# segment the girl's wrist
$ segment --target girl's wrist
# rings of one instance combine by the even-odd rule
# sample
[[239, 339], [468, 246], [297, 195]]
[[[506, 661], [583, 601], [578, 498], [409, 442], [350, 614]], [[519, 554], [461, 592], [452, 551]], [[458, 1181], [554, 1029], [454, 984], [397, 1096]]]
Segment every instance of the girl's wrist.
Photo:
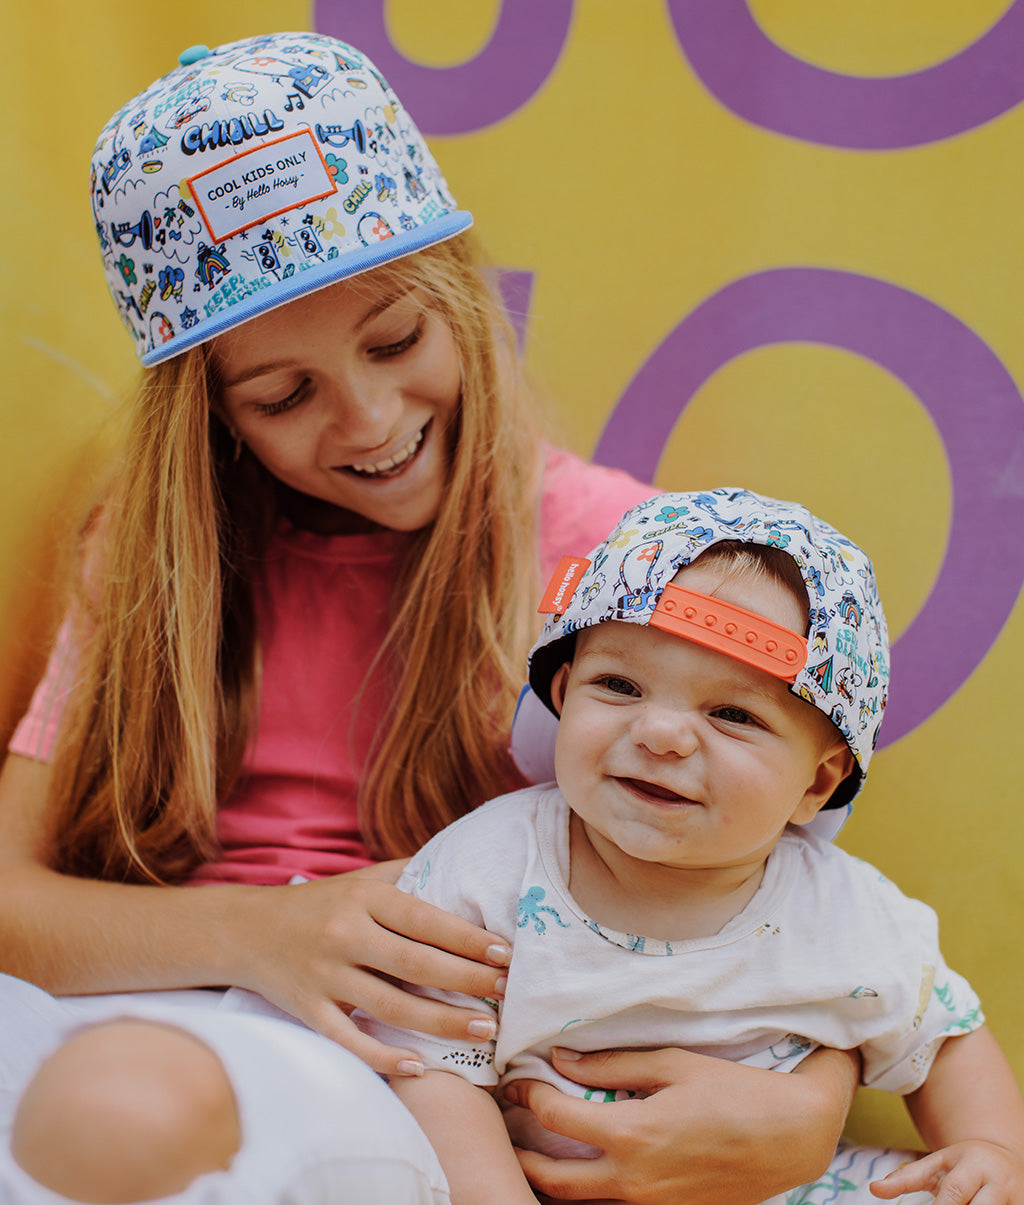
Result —
[[208, 918], [209, 932], [205, 945], [209, 972], [218, 982], [211, 981], [210, 986], [236, 986], [259, 992], [265, 987], [266, 959], [263, 941], [273, 929], [272, 905], [274, 901], [274, 889], [266, 886], [245, 884], [225, 884], [199, 887], [194, 890], [210, 893]]

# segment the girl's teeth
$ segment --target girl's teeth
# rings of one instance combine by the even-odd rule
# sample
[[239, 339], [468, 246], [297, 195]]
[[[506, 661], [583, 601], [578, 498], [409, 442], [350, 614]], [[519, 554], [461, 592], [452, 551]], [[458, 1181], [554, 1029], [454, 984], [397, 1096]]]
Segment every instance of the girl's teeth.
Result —
[[388, 472], [407, 461], [417, 450], [423, 438], [423, 432], [421, 429], [414, 437], [407, 446], [401, 449], [392, 456], [383, 461], [370, 465], [349, 465], [352, 471], [365, 475], [376, 475]]

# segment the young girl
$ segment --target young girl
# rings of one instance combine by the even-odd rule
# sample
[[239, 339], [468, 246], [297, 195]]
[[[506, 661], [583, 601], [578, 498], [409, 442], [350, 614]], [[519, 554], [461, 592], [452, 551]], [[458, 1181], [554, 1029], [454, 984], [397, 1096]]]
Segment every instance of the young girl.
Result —
[[[418, 1202], [447, 1200], [446, 1184], [423, 1134], [372, 1070], [402, 1076], [415, 1056], [362, 1035], [347, 1018], [353, 1008], [450, 1039], [493, 1034], [491, 1011], [426, 1001], [396, 986], [399, 979], [482, 997], [500, 994], [508, 946], [482, 930], [395, 890], [398, 867], [372, 863], [402, 856], [486, 797], [520, 782], [505, 747], [530, 628], [534, 585], [562, 546], [589, 546], [647, 487], [542, 445], [529, 411], [508, 326], [478, 268], [458, 210], [420, 134], [370, 62], [350, 45], [297, 32], [186, 52], [179, 67], [126, 105], [103, 130], [92, 163], [93, 208], [109, 286], [144, 364], [122, 455], [83, 535], [78, 587], [46, 673], [0, 777], [0, 1012], [0, 1115], [9, 1138], [0, 1150], [0, 1196], [5, 1201], [92, 1200]], [[829, 1158], [853, 1088], [851, 1061], [831, 1051], [812, 1059], [766, 1127], [760, 1075], [670, 1051], [583, 1067], [587, 1081], [643, 1085], [652, 1094], [643, 1151], [614, 1115], [593, 1121], [559, 1102], [545, 1105], [546, 1122], [587, 1137], [606, 1152], [587, 1172], [535, 1169], [539, 1185], [572, 1200], [606, 1194], [637, 1202], [681, 1196], [692, 1202], [755, 1200], [810, 1177]]]

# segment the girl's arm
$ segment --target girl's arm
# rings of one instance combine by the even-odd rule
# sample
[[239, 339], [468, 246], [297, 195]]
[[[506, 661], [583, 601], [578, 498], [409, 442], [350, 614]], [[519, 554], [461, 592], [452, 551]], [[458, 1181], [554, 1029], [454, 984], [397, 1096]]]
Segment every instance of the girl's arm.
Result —
[[929, 1191], [936, 1195], [936, 1205], [966, 1205], [975, 1199], [989, 1205], [1018, 1205], [1024, 1198], [1024, 1102], [1011, 1069], [996, 1040], [985, 1027], [965, 1035], [947, 1039], [939, 1049], [926, 1082], [906, 1099], [907, 1107], [922, 1138], [933, 1153], [902, 1168], [870, 1186], [875, 1196], [888, 1200], [910, 1192]]
[[820, 1049], [787, 1074], [758, 1069], [687, 1051], [672, 1049], [648, 1052], [604, 1052], [554, 1060], [558, 1071], [579, 1082], [607, 1088], [638, 1089], [650, 1094], [644, 1099], [601, 1104], [564, 1095], [550, 1085], [520, 1079], [506, 1089], [506, 1097], [530, 1109], [545, 1127], [603, 1149], [596, 1159], [553, 1159], [531, 1152], [520, 1152], [521, 1163], [533, 1187], [558, 1199], [586, 1200], [610, 1198], [634, 1205], [661, 1205], [666, 1201], [686, 1201], [688, 1205], [751, 1205], [815, 1179], [827, 1168], [835, 1151], [857, 1083], [860, 1061], [855, 1053]]
[[79, 879], [56, 873], [46, 865], [44, 815], [50, 766], [12, 753], [0, 773], [0, 970], [30, 981], [57, 995], [235, 985], [256, 991], [384, 1073], [400, 1074], [398, 1062], [415, 1056], [360, 1033], [346, 1015], [354, 1006], [406, 1028], [466, 1039], [471, 1020], [493, 1020], [487, 1009], [470, 1011], [407, 994], [387, 978], [441, 986], [476, 997], [497, 995], [508, 951], [504, 943], [473, 925], [401, 892], [375, 868], [295, 886], [273, 887], [235, 885], [191, 887], [139, 886]]
[[428, 1070], [422, 1078], [406, 1078], [392, 1082], [396, 1093], [417, 1120], [437, 1154], [449, 1184], [452, 1205], [536, 1205], [536, 1199], [516, 1159], [498, 1105], [487, 1090], [447, 1071]]

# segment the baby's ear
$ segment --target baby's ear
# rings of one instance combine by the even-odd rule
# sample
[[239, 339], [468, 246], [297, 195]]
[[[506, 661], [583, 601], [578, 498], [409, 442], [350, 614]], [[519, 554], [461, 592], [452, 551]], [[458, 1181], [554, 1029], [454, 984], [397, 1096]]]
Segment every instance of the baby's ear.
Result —
[[552, 678], [550, 690], [552, 705], [556, 713], [560, 717], [564, 700], [566, 687], [571, 669], [571, 662], [566, 662], [561, 665]]
[[807, 824], [829, 800], [842, 782], [851, 774], [854, 764], [853, 754], [843, 741], [824, 751], [819, 762], [812, 781], [791, 817], [791, 823]]

